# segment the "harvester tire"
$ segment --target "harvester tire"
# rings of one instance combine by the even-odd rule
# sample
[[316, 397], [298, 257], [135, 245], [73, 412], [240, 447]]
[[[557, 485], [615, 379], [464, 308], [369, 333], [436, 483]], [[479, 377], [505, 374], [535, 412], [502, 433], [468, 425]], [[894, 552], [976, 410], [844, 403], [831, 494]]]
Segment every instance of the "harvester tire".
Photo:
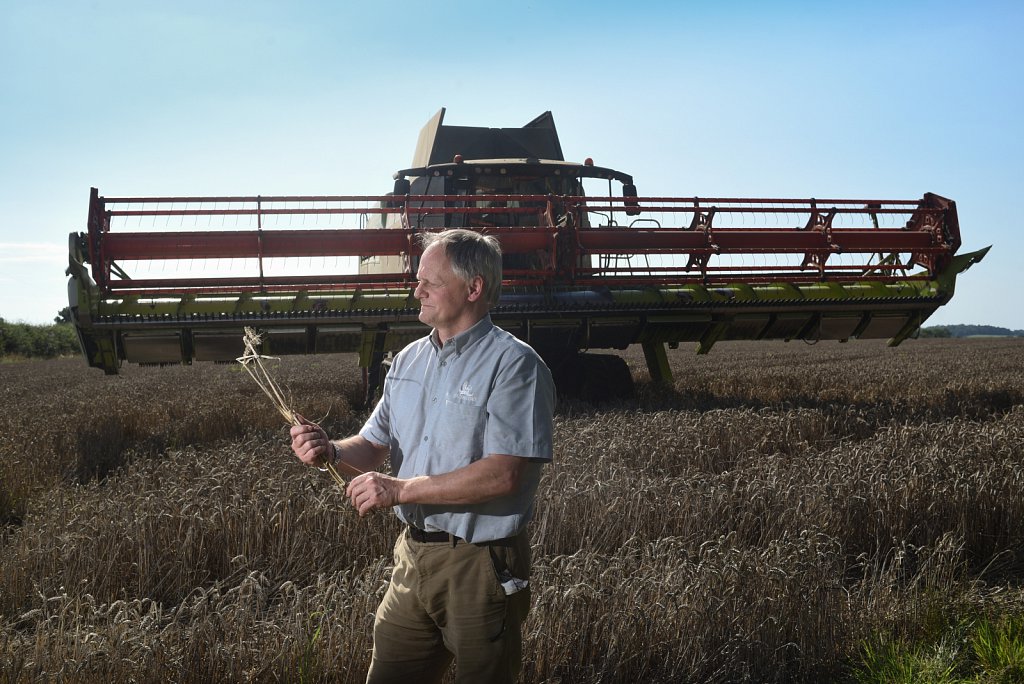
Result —
[[606, 354], [579, 353], [570, 356], [561, 363], [554, 365], [552, 369], [556, 386], [560, 395], [567, 398], [574, 398], [592, 402], [634, 397], [635, 388], [631, 372], [624, 359], [616, 355]]

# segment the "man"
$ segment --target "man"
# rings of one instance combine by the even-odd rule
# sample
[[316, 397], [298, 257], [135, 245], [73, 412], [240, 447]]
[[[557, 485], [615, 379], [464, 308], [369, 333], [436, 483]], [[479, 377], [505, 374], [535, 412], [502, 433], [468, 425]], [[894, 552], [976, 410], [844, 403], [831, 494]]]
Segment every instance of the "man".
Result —
[[[489, 309], [499, 300], [501, 277], [501, 249], [495, 238], [460, 229], [425, 235], [414, 294], [420, 304], [419, 320], [433, 328], [430, 334], [397, 353], [386, 379], [382, 398], [359, 434], [333, 443], [320, 427], [309, 423], [291, 428], [293, 452], [305, 463], [316, 466], [327, 460], [358, 473], [345, 492], [360, 515], [391, 506], [407, 526], [395, 544], [395, 569], [388, 589], [375, 615], [373, 656], [366, 682], [438, 682], [454, 657], [458, 682], [512, 682], [521, 667], [521, 624], [529, 608], [530, 549], [524, 528], [531, 517], [542, 464], [551, 460], [554, 392], [550, 371], [530, 347], [491, 323]], [[392, 476], [374, 471], [390, 456]]]

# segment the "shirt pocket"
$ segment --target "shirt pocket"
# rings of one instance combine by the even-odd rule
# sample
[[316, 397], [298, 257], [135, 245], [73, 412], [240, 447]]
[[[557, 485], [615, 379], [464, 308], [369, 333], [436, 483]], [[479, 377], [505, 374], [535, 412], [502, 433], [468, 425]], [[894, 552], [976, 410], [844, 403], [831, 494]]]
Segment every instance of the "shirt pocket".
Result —
[[407, 435], [416, 433], [422, 426], [422, 417], [417, 422], [416, 417], [424, 415], [417, 403], [418, 397], [422, 396], [422, 382], [417, 378], [392, 373], [387, 377], [390, 384], [390, 390], [387, 400], [386, 425], [381, 427], [390, 435], [390, 444], [393, 455], [397, 445], [404, 444]]
[[447, 457], [453, 458], [464, 464], [474, 461], [483, 456], [483, 440], [487, 415], [485, 406], [446, 399], [436, 428], [439, 442], [435, 445]]

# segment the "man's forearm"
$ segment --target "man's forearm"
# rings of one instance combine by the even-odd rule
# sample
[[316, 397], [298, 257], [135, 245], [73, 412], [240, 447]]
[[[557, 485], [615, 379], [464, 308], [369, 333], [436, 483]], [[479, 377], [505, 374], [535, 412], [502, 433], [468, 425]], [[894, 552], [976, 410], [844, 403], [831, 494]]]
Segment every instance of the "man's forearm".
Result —
[[388, 457], [389, 451], [386, 447], [375, 444], [359, 435], [354, 436], [332, 442], [334, 450], [332, 462], [336, 468], [342, 468], [352, 475], [357, 475], [377, 469]]
[[440, 504], [477, 504], [514, 493], [519, 490], [522, 473], [527, 463], [526, 459], [507, 455], [492, 455], [445, 474], [416, 477], [402, 480], [397, 503]]

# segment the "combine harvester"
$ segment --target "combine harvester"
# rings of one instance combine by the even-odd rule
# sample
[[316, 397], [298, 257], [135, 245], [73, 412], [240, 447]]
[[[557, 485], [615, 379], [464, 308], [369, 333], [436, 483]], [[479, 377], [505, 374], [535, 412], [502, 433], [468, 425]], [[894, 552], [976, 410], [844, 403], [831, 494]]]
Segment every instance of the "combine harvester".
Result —
[[[263, 331], [265, 355], [358, 352], [369, 398], [376, 393], [385, 356], [424, 334], [413, 292], [419, 252], [416, 233], [460, 226], [496, 235], [505, 253], [503, 295], [492, 315], [494, 322], [535, 347], [553, 369], [560, 389], [595, 396], [629, 383], [629, 371], [618, 356], [581, 353], [641, 344], [653, 380], [672, 381], [665, 348], [691, 342], [704, 354], [719, 340], [841, 340], [884, 337], [897, 346], [953, 295], [957, 275], [984, 256], [988, 249], [957, 256], [961, 241], [955, 202], [930, 193], [917, 200], [639, 197], [631, 175], [592, 164], [565, 162], [552, 117], [547, 112], [520, 129], [444, 126], [442, 108], [421, 131], [412, 167], [396, 172], [393, 192], [382, 196], [104, 197], [92, 189], [87, 232], [70, 234], [69, 299], [83, 352], [90, 365], [115, 375], [123, 362], [158, 364], [232, 360], [241, 355], [243, 326]], [[585, 196], [584, 181], [608, 188], [604, 196]]]

